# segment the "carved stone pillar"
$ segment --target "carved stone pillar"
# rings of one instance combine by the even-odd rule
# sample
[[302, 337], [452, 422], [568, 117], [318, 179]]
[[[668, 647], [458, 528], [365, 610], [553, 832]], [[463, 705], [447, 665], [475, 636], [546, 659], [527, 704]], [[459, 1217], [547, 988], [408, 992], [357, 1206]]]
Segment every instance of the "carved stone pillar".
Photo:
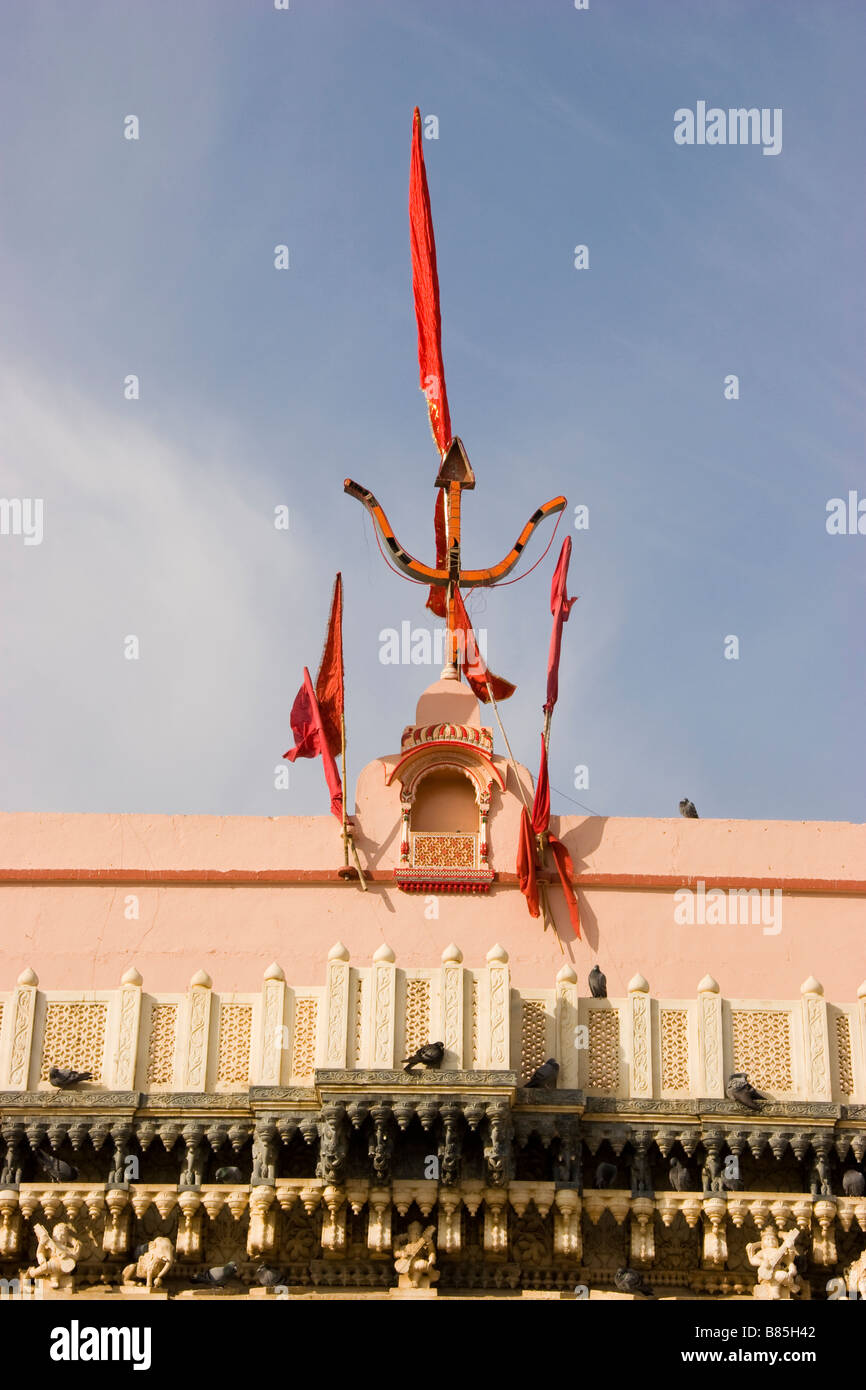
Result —
[[651, 1014], [648, 981], [638, 973], [628, 984], [629, 998], [628, 1003], [631, 1026], [631, 1042], [630, 1095], [637, 1097], [651, 1097], [653, 1093], [651, 1033]]
[[129, 1232], [132, 1210], [129, 1204], [129, 1193], [121, 1188], [110, 1188], [106, 1191], [104, 1199], [107, 1210], [103, 1236], [103, 1248], [109, 1255], [117, 1255], [127, 1252], [129, 1241]]
[[440, 1183], [446, 1187], [454, 1187], [459, 1183], [462, 1169], [462, 1113], [458, 1103], [443, 1104], [440, 1112], [443, 1126], [441, 1142], [438, 1149]]
[[581, 1200], [576, 1190], [561, 1188], [556, 1191], [554, 1198], [554, 1252], [575, 1262], [579, 1262], [582, 1258]]
[[504, 1259], [507, 1254], [507, 1224], [508, 1202], [507, 1190], [487, 1187], [484, 1191], [484, 1213], [483, 1246], [486, 1253]]
[[513, 1127], [510, 1108], [506, 1102], [493, 1101], [488, 1105], [487, 1126], [489, 1138], [483, 1149], [488, 1187], [505, 1188], [513, 1175]]
[[396, 969], [394, 951], [384, 942], [374, 954], [371, 972], [373, 1029], [372, 1034], [372, 1068], [392, 1069], [394, 1064], [396, 997]]
[[183, 1127], [182, 1136], [185, 1146], [185, 1158], [179, 1181], [179, 1187], [199, 1187], [202, 1181], [206, 1159], [204, 1129], [202, 1125], [193, 1123]]
[[107, 1181], [112, 1184], [123, 1184], [129, 1182], [129, 1174], [127, 1162], [128, 1149], [133, 1134], [131, 1122], [119, 1122], [111, 1126], [111, 1135], [114, 1146], [111, 1169]]
[[324, 1187], [322, 1198], [326, 1211], [322, 1225], [321, 1242], [324, 1253], [331, 1256], [344, 1255], [346, 1248], [346, 1217], [347, 1207], [345, 1190], [332, 1185]]
[[272, 1255], [276, 1245], [277, 1214], [276, 1193], [273, 1187], [259, 1185], [251, 1190], [249, 1204], [250, 1217], [247, 1242], [247, 1250], [249, 1255], [254, 1258]]
[[21, 1218], [17, 1193], [10, 1190], [0, 1191], [0, 1258], [8, 1259], [18, 1255], [20, 1250]]
[[367, 1244], [370, 1251], [376, 1254], [382, 1254], [391, 1250], [391, 1194], [389, 1188], [371, 1188], [368, 1201], [368, 1227]]
[[28, 1090], [33, 1028], [38, 981], [38, 977], [32, 969], [27, 968], [19, 975], [16, 988], [8, 1006], [13, 1019], [7, 1072], [9, 1083], [3, 1088], [13, 1090]]
[[820, 1199], [814, 1203], [813, 1213], [819, 1227], [820, 1234], [816, 1234], [813, 1239], [813, 1258], [816, 1264], [826, 1267], [834, 1267], [838, 1259], [835, 1238], [835, 1224], [837, 1205], [834, 1200]]
[[556, 1016], [557, 1056], [560, 1060], [559, 1086], [568, 1089], [577, 1089], [579, 1085], [579, 1057], [577, 1028], [578, 1024], [578, 993], [577, 976], [572, 966], [566, 962], [556, 976]]
[[6, 1146], [6, 1152], [0, 1182], [5, 1187], [16, 1186], [21, 1182], [25, 1152], [27, 1145], [26, 1135], [24, 1127], [20, 1122], [7, 1122], [2, 1125], [2, 1136]]
[[712, 1196], [703, 1201], [703, 1214], [704, 1218], [702, 1262], [704, 1268], [723, 1268], [727, 1259], [726, 1223], [727, 1215], [727, 1202], [723, 1196]]
[[698, 985], [697, 1015], [698, 1035], [698, 1094], [710, 1098], [724, 1098], [722, 1004], [717, 982], [707, 974]]
[[135, 1086], [141, 1004], [142, 975], [132, 966], [122, 977], [117, 1007], [116, 1046], [114, 1051], [113, 1086], [120, 1091], [132, 1091]]
[[391, 1166], [394, 1147], [394, 1119], [390, 1105], [382, 1104], [373, 1107], [370, 1113], [374, 1129], [368, 1141], [368, 1152], [373, 1168], [373, 1180], [382, 1186], [391, 1182]]
[[207, 1063], [212, 994], [210, 977], [203, 970], [197, 972], [191, 979], [187, 1002], [187, 1038], [184, 1088], [190, 1091], [205, 1091], [207, 1087]]
[[488, 1033], [487, 1064], [491, 1070], [507, 1070], [510, 1066], [510, 972], [508, 966], [508, 953], [497, 943], [487, 954], [488, 994]]
[[650, 1197], [635, 1197], [631, 1203], [630, 1242], [630, 1260], [633, 1265], [644, 1266], [652, 1264], [655, 1258], [654, 1221], [655, 1203]]
[[349, 992], [350, 978], [349, 951], [339, 940], [328, 953], [327, 972], [325, 995], [326, 1019], [325, 1042], [325, 1067], [342, 1069], [347, 1066], [349, 1023]]
[[823, 996], [823, 986], [813, 977], [809, 977], [801, 987], [801, 1002], [805, 1051], [805, 1073], [806, 1093], [811, 1101], [831, 1101], [832, 1097], [827, 1006]]
[[441, 986], [441, 1018], [440, 1037], [444, 1043], [446, 1056], [442, 1064], [448, 1069], [453, 1068], [459, 1070], [464, 1068], [464, 1001], [462, 951], [452, 942], [442, 953]]
[[319, 1158], [315, 1174], [327, 1184], [340, 1185], [345, 1181], [348, 1152], [348, 1144], [349, 1124], [344, 1105], [340, 1103], [330, 1103], [323, 1106], [318, 1127], [320, 1139]]
[[202, 1200], [199, 1193], [190, 1189], [180, 1193], [178, 1199], [181, 1215], [178, 1225], [176, 1247], [178, 1258], [190, 1261], [199, 1260], [202, 1252]]
[[276, 1180], [277, 1150], [278, 1136], [276, 1126], [271, 1120], [264, 1120], [257, 1123], [254, 1131], [252, 1149], [253, 1165], [251, 1181], [253, 1186], [260, 1185], [273, 1188]]
[[461, 1213], [462, 1201], [460, 1192], [454, 1189], [440, 1188], [438, 1206], [438, 1223], [437, 1246], [440, 1251], [448, 1253], [459, 1253], [462, 1243], [462, 1224]]
[[284, 972], [277, 962], [273, 962], [265, 972], [262, 990], [259, 1084], [267, 1086], [279, 1086], [282, 1079], [282, 1062], [288, 1042], [285, 1020], [286, 984]]

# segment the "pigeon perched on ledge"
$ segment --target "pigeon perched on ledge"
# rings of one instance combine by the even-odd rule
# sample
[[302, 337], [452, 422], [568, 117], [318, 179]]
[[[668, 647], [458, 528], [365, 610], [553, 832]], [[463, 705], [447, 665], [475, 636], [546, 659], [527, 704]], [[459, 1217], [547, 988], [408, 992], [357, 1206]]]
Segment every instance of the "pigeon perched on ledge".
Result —
[[35, 1156], [43, 1172], [54, 1182], [73, 1182], [77, 1180], [79, 1175], [78, 1169], [38, 1147], [35, 1151]]
[[255, 1281], [262, 1287], [271, 1288], [286, 1283], [280, 1271], [276, 1270], [261, 1263], [254, 1272]]
[[443, 1042], [435, 1042], [424, 1045], [403, 1062], [404, 1070], [409, 1073], [414, 1066], [421, 1062], [426, 1069], [440, 1069], [444, 1056], [445, 1049]]
[[550, 1058], [536, 1070], [525, 1084], [527, 1088], [550, 1089], [555, 1089], [560, 1068], [558, 1063], [554, 1058]]
[[238, 1269], [236, 1263], [230, 1263], [222, 1267], [214, 1267], [192, 1275], [191, 1279], [193, 1283], [220, 1288], [224, 1287], [229, 1281], [237, 1276]]
[[92, 1079], [92, 1073], [88, 1071], [77, 1071], [71, 1068], [63, 1069], [53, 1066], [49, 1070], [49, 1083], [58, 1089], [69, 1089], [81, 1082]]
[[597, 998], [607, 998], [607, 984], [606, 977], [596, 962], [589, 974], [588, 982], [592, 997]]
[[615, 1272], [614, 1283], [617, 1290], [622, 1293], [639, 1293], [648, 1297], [654, 1297], [652, 1288], [644, 1283], [644, 1277], [641, 1272], [621, 1267]]
[[688, 818], [699, 818], [696, 808], [693, 802], [687, 798], [682, 798], [679, 803], [679, 811], [682, 816]]
[[217, 1168], [215, 1175], [215, 1181], [220, 1184], [238, 1184], [244, 1181], [241, 1171], [238, 1167], [230, 1166]]
[[617, 1176], [617, 1170], [616, 1165], [604, 1161], [597, 1164], [595, 1175], [595, 1188], [604, 1188], [611, 1187]]
[[766, 1101], [767, 1098], [750, 1084], [746, 1072], [732, 1074], [729, 1078], [725, 1091], [727, 1097], [751, 1110], [758, 1110], [761, 1102]]
[[692, 1190], [692, 1175], [687, 1165], [682, 1163], [676, 1156], [671, 1156], [669, 1163], [669, 1175], [672, 1187], [676, 1191], [683, 1192]]
[[863, 1197], [866, 1193], [866, 1179], [861, 1171], [855, 1168], [850, 1168], [842, 1174], [842, 1186], [844, 1194], [851, 1197]]

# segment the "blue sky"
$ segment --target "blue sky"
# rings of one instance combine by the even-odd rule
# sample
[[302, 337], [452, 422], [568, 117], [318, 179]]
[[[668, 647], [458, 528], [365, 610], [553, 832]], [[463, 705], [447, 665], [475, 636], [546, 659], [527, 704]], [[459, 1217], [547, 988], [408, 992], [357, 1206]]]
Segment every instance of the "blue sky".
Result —
[[[44, 498], [43, 544], [0, 535], [1, 809], [318, 815], [328, 809], [320, 765], [295, 763], [287, 790], [273, 786], [303, 665], [317, 666], [334, 571], [344, 572], [350, 772], [392, 750], [436, 668], [380, 664], [381, 629], [426, 623], [422, 592], [385, 570], [362, 509], [341, 492], [347, 474], [377, 492], [404, 546], [431, 556], [434, 451], [419, 390], [408, 242], [408, 160], [412, 107], [439, 118], [439, 140], [424, 141], [438, 247], [449, 405], [478, 479], [464, 506], [464, 562], [476, 566], [498, 560], [539, 502], [560, 493], [590, 508], [590, 530], [575, 533], [570, 589], [581, 596], [566, 630], [551, 753], [555, 811], [665, 816], [688, 794], [704, 817], [863, 820], [865, 535], [828, 536], [826, 502], [866, 488], [863, 448], [864, 10], [860, 3], [609, 3], [378, 3], [247, 3], [49, 4], [36, 2], [0, 13], [3, 330], [0, 352], [0, 496]], [[471, 600], [494, 669], [519, 684], [502, 713], [518, 758], [535, 765], [549, 628], [547, 592], [564, 525], [549, 556], [525, 582]], [[674, 144], [674, 111], [697, 104], [783, 109], [783, 151]], [[290, 270], [274, 270], [273, 247], [290, 246]], [[126, 374], [140, 375], [141, 399], [124, 400]], [[739, 375], [740, 400], [723, 399], [726, 374]], [[290, 531], [273, 528], [278, 504], [291, 506]], [[574, 270], [575, 244], [589, 246], [590, 269]], [[126, 115], [139, 116], [140, 140], [122, 138]], [[574, 790], [575, 765], [589, 766], [589, 789]], [[123, 658], [128, 634], [140, 638], [139, 661]], [[724, 659], [727, 635], [739, 637], [740, 660]]]

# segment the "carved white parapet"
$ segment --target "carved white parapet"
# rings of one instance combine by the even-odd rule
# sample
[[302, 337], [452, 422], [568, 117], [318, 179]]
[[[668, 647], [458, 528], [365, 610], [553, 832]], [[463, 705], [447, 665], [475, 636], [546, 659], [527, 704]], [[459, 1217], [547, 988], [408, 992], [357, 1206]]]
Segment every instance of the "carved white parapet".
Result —
[[184, 1088], [191, 1091], [204, 1091], [207, 1087], [207, 1063], [211, 1016], [212, 984], [210, 977], [201, 969], [192, 977], [187, 998], [187, 1041], [184, 1074]]
[[120, 991], [113, 1001], [116, 1012], [113, 1036], [117, 1039], [113, 1054], [113, 1086], [119, 1091], [132, 1091], [135, 1087], [136, 1065], [138, 1049], [141, 1008], [142, 976], [133, 966], [123, 974]]
[[288, 1037], [285, 1019], [286, 1001], [286, 982], [283, 970], [275, 960], [265, 971], [262, 992], [262, 1005], [260, 1015], [260, 1077], [258, 1085], [280, 1085], [282, 1078], [282, 1063], [288, 1044]]
[[805, 1074], [806, 1094], [810, 1100], [831, 1101], [832, 1095], [827, 1005], [823, 997], [823, 986], [811, 975], [801, 986], [801, 1001], [805, 1058]]
[[698, 1043], [698, 1095], [709, 1098], [724, 1098], [724, 1083], [722, 1005], [718, 983], [708, 974], [698, 983], [698, 1004], [697, 1021]]
[[554, 1198], [554, 1252], [565, 1257], [579, 1263], [582, 1258], [581, 1199], [578, 1193], [573, 1189], [562, 1188], [556, 1191]]
[[339, 940], [331, 949], [328, 954], [325, 996], [326, 1021], [325, 1040], [325, 1067], [343, 1068], [347, 1065], [349, 1026], [349, 998], [350, 978], [349, 951]]
[[579, 1086], [579, 1057], [577, 1029], [578, 1025], [578, 993], [577, 976], [572, 966], [566, 962], [556, 976], [556, 1018], [557, 1056], [560, 1061], [559, 1087], [576, 1090]]
[[488, 1046], [486, 1064], [491, 1070], [508, 1070], [510, 1066], [510, 975], [508, 964], [508, 953], [497, 943], [487, 952], [488, 1003]]
[[631, 1069], [629, 1094], [634, 1097], [649, 1097], [653, 1095], [651, 1030], [651, 1014], [648, 981], [638, 973], [628, 984], [628, 1002], [631, 1030]]
[[7, 1040], [8, 1055], [0, 1071], [4, 1089], [17, 1090], [28, 1090], [32, 1042], [38, 979], [34, 971], [28, 967], [20, 975], [8, 1006], [12, 1020], [11, 1028], [7, 1029]]
[[390, 1068], [395, 1065], [396, 977], [395, 954], [388, 944], [383, 943], [374, 954], [371, 971], [372, 989], [372, 1068]]
[[441, 1026], [439, 1035], [445, 1046], [445, 1057], [442, 1064], [445, 1069], [463, 1070], [464, 1066], [464, 1011], [463, 956], [456, 944], [451, 943], [442, 953], [440, 1000], [441, 1004]]

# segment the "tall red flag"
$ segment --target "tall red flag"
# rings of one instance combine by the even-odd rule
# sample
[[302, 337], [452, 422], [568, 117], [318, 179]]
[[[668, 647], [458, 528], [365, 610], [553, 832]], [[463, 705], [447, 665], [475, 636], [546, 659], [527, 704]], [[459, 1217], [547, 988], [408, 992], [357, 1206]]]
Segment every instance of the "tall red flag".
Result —
[[577, 600], [577, 596], [571, 598], [567, 596], [567, 578], [572, 546], [571, 536], [564, 540], [553, 578], [551, 589], [551, 610], [554, 620], [549, 651], [546, 701], [543, 708], [546, 713], [552, 711], [558, 698], [558, 679], [563, 623], [568, 620], [571, 608]]
[[524, 806], [522, 810], [517, 859], [517, 872], [521, 891], [526, 898], [530, 915], [536, 918], [540, 916], [539, 897], [535, 863], [535, 842], [528, 814]]
[[478, 699], [485, 703], [489, 702], [491, 690], [496, 701], [508, 699], [517, 688], [504, 678], [489, 672], [480, 652], [459, 588], [455, 586], [454, 595], [456, 629], [463, 674]]
[[[572, 883], [574, 876], [573, 864], [567, 849], [549, 830], [550, 806], [550, 791], [546, 744], [542, 734], [541, 739], [541, 758], [532, 813], [531, 828], [535, 835], [545, 835], [550, 848], [565, 897], [571, 922], [576, 936], [580, 937], [579, 909]], [[524, 818], [528, 823], [529, 819], [524, 808]]]
[[343, 812], [343, 791], [335, 760], [323, 728], [320, 710], [308, 669], [304, 666], [304, 680], [294, 702], [290, 716], [290, 722], [296, 745], [282, 756], [293, 763], [297, 757], [308, 758], [322, 756], [326, 781], [331, 795], [330, 811], [342, 822]]
[[[413, 289], [418, 331], [420, 386], [426, 396], [432, 433], [441, 457], [446, 453], [452, 438], [442, 356], [440, 298], [432, 215], [423, 154], [420, 110], [415, 107], [410, 161], [409, 209]], [[437, 568], [444, 568], [446, 549], [446, 521], [444, 488], [439, 490], [434, 511], [434, 522]], [[426, 606], [441, 618], [446, 614], [445, 590], [431, 586]]]
[[342, 747], [342, 722], [344, 710], [344, 677], [342, 643], [342, 577], [339, 571], [336, 576], [327, 633], [315, 687], [325, 737], [332, 756], [338, 758]]

